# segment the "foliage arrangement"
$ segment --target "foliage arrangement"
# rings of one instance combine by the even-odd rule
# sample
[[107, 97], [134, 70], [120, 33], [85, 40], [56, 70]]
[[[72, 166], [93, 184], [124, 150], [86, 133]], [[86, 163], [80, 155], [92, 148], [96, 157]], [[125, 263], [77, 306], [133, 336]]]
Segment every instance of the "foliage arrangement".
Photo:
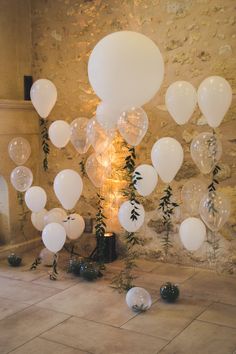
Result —
[[17, 191], [17, 197], [18, 203], [20, 207], [19, 218], [20, 227], [20, 231], [24, 237], [25, 240], [27, 240], [24, 228], [25, 225], [27, 220], [27, 215], [29, 212], [29, 211], [25, 209], [24, 197], [24, 193], [22, 192]]
[[41, 263], [41, 258], [40, 257], [36, 257], [32, 264], [30, 268], [30, 270], [36, 270], [37, 268]]
[[50, 280], [57, 280], [58, 272], [57, 268], [58, 262], [58, 255], [57, 253], [55, 254], [54, 255], [52, 267], [52, 270], [50, 274], [49, 273]]
[[85, 158], [82, 158], [80, 162], [79, 163], [81, 173], [82, 177], [85, 177], [86, 173], [85, 166]]
[[104, 203], [105, 199], [101, 194], [97, 193], [98, 200], [97, 205], [97, 211], [95, 221], [95, 232], [97, 243], [96, 249], [97, 255], [97, 260], [101, 268], [104, 268], [104, 263], [105, 255], [104, 257], [105, 245], [105, 241], [104, 237], [106, 230], [106, 225], [105, 220], [107, 219], [105, 215], [104, 214], [103, 201]]
[[47, 120], [45, 119], [40, 118], [39, 121], [40, 126], [41, 130], [40, 132], [41, 134], [42, 143], [42, 147], [44, 155], [43, 162], [43, 167], [44, 171], [47, 171], [48, 169], [48, 156], [50, 152], [49, 142], [48, 129], [47, 124]]

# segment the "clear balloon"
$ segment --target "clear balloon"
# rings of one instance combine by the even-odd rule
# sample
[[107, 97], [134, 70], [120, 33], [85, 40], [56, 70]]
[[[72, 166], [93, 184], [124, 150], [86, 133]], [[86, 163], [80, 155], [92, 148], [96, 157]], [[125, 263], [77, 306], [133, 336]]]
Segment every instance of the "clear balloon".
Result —
[[145, 112], [142, 108], [133, 108], [131, 109], [126, 111], [122, 113], [118, 121], [118, 129], [121, 135], [129, 145], [135, 146], [139, 145], [146, 133], [149, 125], [148, 118]]
[[159, 89], [163, 80], [164, 74], [164, 64], [162, 56], [159, 49], [152, 40], [140, 33], [129, 31], [120, 31], [108, 35], [97, 43], [90, 56], [88, 64], [88, 74], [90, 83], [98, 97], [112, 106], [126, 109], [134, 106], [139, 107], [151, 100]]
[[15, 168], [11, 173], [10, 179], [13, 186], [16, 190], [20, 192], [24, 192], [31, 187], [33, 180], [33, 175], [30, 169], [24, 166], [19, 166]]
[[183, 202], [185, 209], [188, 213], [189, 215], [194, 216], [198, 215], [199, 213], [199, 205], [202, 198], [207, 191], [207, 185], [202, 180], [195, 178], [191, 178], [193, 179], [188, 180], [183, 186], [181, 193], [181, 198]]
[[119, 108], [118, 109], [112, 105], [109, 104], [105, 102], [101, 102], [98, 106], [96, 112], [96, 119], [100, 125], [101, 125], [104, 130], [112, 130], [116, 129], [117, 125], [118, 118], [119, 118], [122, 112], [121, 112]]
[[150, 295], [144, 288], [138, 287], [133, 287], [127, 292], [126, 297], [126, 302], [129, 308], [137, 312], [144, 311], [148, 310], [151, 306], [152, 304], [152, 300]]
[[31, 152], [31, 148], [29, 142], [24, 138], [20, 137], [16, 137], [11, 140], [8, 146], [8, 152], [11, 159], [18, 165], [22, 165], [29, 159]]
[[91, 181], [94, 185], [95, 187], [100, 188], [103, 184], [110, 174], [111, 170], [109, 165], [106, 167], [98, 162], [97, 158], [95, 153], [91, 155], [90, 155], [87, 160], [85, 165], [85, 169], [88, 176]]
[[76, 171], [70, 169], [67, 169], [63, 170], [57, 174], [54, 180], [54, 190], [56, 195], [58, 199], [62, 205], [66, 210], [71, 210], [75, 205], [79, 199], [81, 195], [83, 188], [83, 182], [80, 176]]
[[53, 208], [45, 214], [44, 218], [44, 222], [45, 226], [50, 223], [54, 222], [55, 223], [62, 224], [60, 225], [64, 226], [64, 221], [67, 220], [67, 213], [61, 208]]
[[220, 159], [222, 154], [222, 145], [219, 139], [215, 134], [208, 132], [203, 132], [193, 139], [190, 148], [191, 156], [193, 160], [199, 169], [203, 174], [207, 174], [211, 172], [214, 168], [216, 164]]
[[180, 168], [183, 162], [184, 153], [181, 145], [176, 139], [169, 137], [165, 137], [158, 140], [153, 146], [151, 152], [151, 157], [152, 163], [163, 182], [169, 183], [173, 180]]
[[45, 209], [43, 209], [39, 212], [32, 212], [31, 215], [31, 221], [33, 225], [38, 231], [42, 231], [44, 228], [45, 227], [44, 218], [47, 213], [47, 210]]
[[142, 205], [137, 203], [133, 201], [127, 201], [123, 203], [122, 203], [119, 209], [118, 216], [119, 221], [121, 225], [126, 231], [131, 232], [135, 232], [140, 229], [144, 222], [145, 216], [145, 211]]
[[71, 134], [71, 129], [70, 125], [66, 122], [62, 120], [56, 120], [58, 121], [54, 121], [50, 126], [48, 131], [49, 137], [53, 145], [57, 147], [58, 148], [62, 148], [66, 146], [70, 140]]
[[54, 253], [53, 253], [46, 248], [43, 248], [40, 253], [39, 256], [39, 257], [41, 260], [42, 265], [47, 266], [52, 266], [54, 259]]
[[168, 111], [177, 124], [182, 125], [188, 122], [192, 115], [196, 107], [197, 101], [197, 94], [196, 90], [193, 85], [188, 82], [184, 81], [176, 81], [169, 86], [166, 92], [165, 99], [165, 103]]
[[141, 196], [147, 196], [149, 195], [153, 192], [156, 187], [158, 179], [158, 176], [156, 170], [150, 165], [144, 164], [139, 166], [135, 169], [135, 170], [133, 174], [133, 180], [135, 183], [135, 187], [138, 192]]
[[81, 154], [83, 154], [87, 152], [90, 146], [89, 137], [88, 139], [87, 132], [87, 127], [89, 120], [89, 119], [83, 117], [79, 117], [72, 121], [71, 126], [71, 139], [70, 137], [71, 142], [77, 151]]
[[112, 131], [105, 131], [97, 121], [95, 118], [91, 118], [87, 126], [87, 134], [88, 140], [93, 147], [96, 153], [101, 153], [108, 148], [112, 141], [114, 137], [114, 132]]
[[116, 157], [116, 152], [114, 146], [111, 144], [108, 148], [101, 153], [100, 154], [96, 154], [96, 159], [97, 157], [98, 162], [106, 168], [110, 167], [111, 163], [115, 161]]
[[225, 197], [223, 193], [216, 191], [218, 192], [211, 192], [204, 195], [200, 203], [199, 209], [200, 215], [202, 219], [211, 231], [215, 232], [220, 230], [227, 221], [230, 215], [230, 208], [231, 210], [230, 202], [227, 197]]
[[54, 253], [56, 253], [60, 251], [63, 247], [65, 243], [66, 239], [66, 233], [64, 227], [57, 223], [50, 223], [44, 227], [42, 234], [42, 239], [45, 246], [48, 250]]
[[221, 123], [231, 104], [232, 100], [232, 90], [230, 84], [222, 77], [216, 76], [212, 76], [205, 79], [200, 85], [198, 89], [198, 102], [200, 109], [205, 117], [209, 125], [213, 128], [218, 127]]
[[199, 249], [202, 245], [203, 244], [206, 237], [206, 228], [203, 222], [198, 218], [193, 217], [189, 217], [182, 222], [180, 226], [179, 233], [181, 241], [186, 249], [190, 251], [195, 251]]
[[79, 238], [83, 233], [85, 228], [85, 223], [83, 217], [78, 214], [74, 213], [75, 214], [70, 214], [65, 221], [63, 225], [67, 235], [70, 240], [75, 240]]
[[57, 99], [57, 91], [55, 86], [50, 80], [44, 79], [38, 79], [40, 80], [35, 81], [32, 86], [30, 91], [30, 95], [32, 103], [37, 112], [41, 118], [47, 118], [55, 104]]
[[31, 211], [36, 213], [41, 211], [45, 206], [47, 201], [47, 197], [46, 193], [43, 188], [42, 188], [38, 186], [33, 186], [28, 189], [25, 194], [25, 201], [27, 206]]

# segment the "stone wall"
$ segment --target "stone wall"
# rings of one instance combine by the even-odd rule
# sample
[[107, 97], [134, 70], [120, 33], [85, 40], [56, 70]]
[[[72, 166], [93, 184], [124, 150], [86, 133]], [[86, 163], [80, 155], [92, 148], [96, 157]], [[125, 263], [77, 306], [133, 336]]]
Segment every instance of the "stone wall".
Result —
[[[149, 117], [150, 128], [137, 151], [139, 161], [150, 163], [150, 150], [156, 139], [165, 136], [173, 136], [181, 142], [185, 153], [185, 161], [173, 184], [176, 198], [179, 202], [181, 187], [188, 178], [199, 175], [199, 171], [190, 158], [189, 145], [193, 137], [202, 131], [211, 131], [198, 109], [188, 125], [178, 127], [168, 114], [164, 105], [164, 95], [168, 85], [177, 80], [187, 80], [197, 87], [204, 78], [211, 75], [220, 75], [228, 79], [235, 93], [236, 82], [235, 78], [236, 70], [235, 52], [236, 48], [236, 18], [235, 9], [236, 5], [234, 0], [97, 0], [90, 1], [66, 0], [32, 0], [32, 8], [33, 74], [35, 79], [43, 77], [51, 79], [58, 88], [58, 101], [50, 117], [50, 121], [57, 119], [65, 119], [69, 122], [80, 116], [92, 117], [99, 100], [94, 94], [88, 82], [87, 73], [87, 63], [90, 52], [100, 39], [111, 32], [122, 30], [132, 30], [141, 32], [154, 40], [161, 50], [165, 63], [165, 78], [161, 89], [153, 100], [144, 107]], [[236, 193], [235, 183], [236, 179], [235, 158], [236, 154], [235, 123], [235, 102], [217, 132], [221, 138], [224, 150], [221, 166], [222, 167], [220, 189], [230, 197], [232, 202], [232, 211], [230, 220], [218, 236], [220, 240], [219, 249], [219, 264], [231, 269], [233, 255], [236, 251], [235, 231]], [[160, 181], [157, 190], [143, 201], [147, 213], [146, 222], [140, 233], [146, 238], [145, 246], [141, 248], [144, 254], [155, 256], [159, 254], [162, 228], [156, 208], [164, 186]], [[61, 151], [51, 147], [50, 172], [43, 177], [50, 196], [50, 207], [58, 205], [52, 190], [52, 181], [57, 172], [66, 167], [79, 170], [80, 156], [76, 155], [73, 147], [69, 146]], [[205, 264], [207, 250], [203, 247], [194, 257], [182, 250], [177, 235], [174, 235], [175, 245], [171, 253], [171, 260], [177, 262]], [[84, 181], [85, 187], [83, 196], [78, 204], [78, 210], [83, 216], [94, 215], [94, 194], [96, 190], [85, 176]], [[178, 221], [175, 222], [174, 233], [178, 228]]]

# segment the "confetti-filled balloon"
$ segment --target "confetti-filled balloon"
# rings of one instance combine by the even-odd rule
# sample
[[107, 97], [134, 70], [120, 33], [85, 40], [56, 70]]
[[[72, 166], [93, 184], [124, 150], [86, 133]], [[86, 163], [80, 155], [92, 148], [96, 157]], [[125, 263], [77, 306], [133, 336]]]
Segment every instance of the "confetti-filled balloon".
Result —
[[16, 190], [20, 192], [24, 192], [31, 187], [33, 180], [33, 175], [30, 169], [24, 166], [19, 166], [15, 168], [11, 173], [10, 179], [13, 186]]
[[151, 306], [152, 304], [152, 300], [150, 295], [144, 288], [138, 287], [133, 287], [127, 292], [126, 297], [126, 302], [129, 308], [136, 312], [140, 312], [148, 310]]
[[11, 140], [8, 146], [8, 152], [11, 159], [18, 165], [22, 165], [28, 160], [31, 153], [31, 148], [29, 142], [24, 138], [20, 137], [16, 137]]

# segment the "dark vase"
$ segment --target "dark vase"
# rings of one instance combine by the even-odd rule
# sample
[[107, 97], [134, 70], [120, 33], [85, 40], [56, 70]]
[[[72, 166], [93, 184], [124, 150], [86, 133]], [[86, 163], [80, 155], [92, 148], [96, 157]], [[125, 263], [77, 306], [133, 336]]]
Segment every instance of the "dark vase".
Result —
[[169, 282], [163, 284], [160, 289], [160, 294], [162, 299], [168, 302], [174, 302], [178, 299], [179, 295], [179, 290], [178, 286]]

